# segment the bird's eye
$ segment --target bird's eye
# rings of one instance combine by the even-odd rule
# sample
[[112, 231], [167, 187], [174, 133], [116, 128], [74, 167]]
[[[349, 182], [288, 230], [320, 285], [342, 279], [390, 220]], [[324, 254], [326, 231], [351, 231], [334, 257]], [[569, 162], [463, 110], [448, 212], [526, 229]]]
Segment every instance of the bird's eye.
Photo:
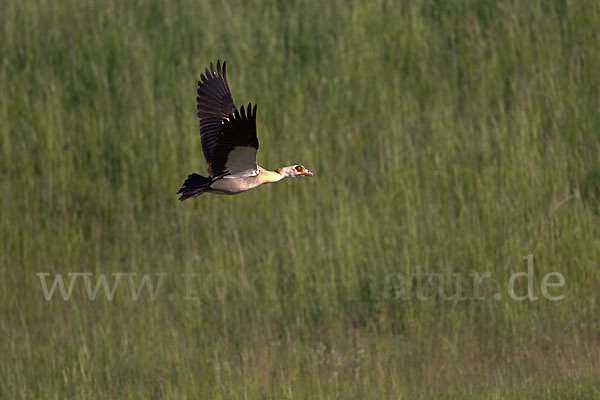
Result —
[[296, 166], [295, 169], [297, 172], [303, 172], [304, 168], [301, 166]]

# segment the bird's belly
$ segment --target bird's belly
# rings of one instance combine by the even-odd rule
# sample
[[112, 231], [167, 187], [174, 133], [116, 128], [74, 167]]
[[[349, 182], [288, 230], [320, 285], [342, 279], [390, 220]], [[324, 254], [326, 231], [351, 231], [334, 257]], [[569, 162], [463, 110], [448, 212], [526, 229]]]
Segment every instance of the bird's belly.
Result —
[[217, 194], [235, 194], [243, 192], [251, 189], [262, 184], [256, 177], [245, 177], [243, 178], [222, 178], [215, 181], [210, 185], [211, 192]]

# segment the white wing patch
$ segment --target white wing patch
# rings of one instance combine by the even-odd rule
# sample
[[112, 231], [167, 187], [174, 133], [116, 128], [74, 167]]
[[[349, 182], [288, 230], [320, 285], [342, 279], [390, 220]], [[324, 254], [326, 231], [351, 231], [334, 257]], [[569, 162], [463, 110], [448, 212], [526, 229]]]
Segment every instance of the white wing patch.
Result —
[[256, 158], [257, 151], [256, 148], [248, 146], [241, 146], [235, 147], [229, 152], [225, 168], [228, 174], [222, 177], [224, 178], [252, 177], [259, 174]]

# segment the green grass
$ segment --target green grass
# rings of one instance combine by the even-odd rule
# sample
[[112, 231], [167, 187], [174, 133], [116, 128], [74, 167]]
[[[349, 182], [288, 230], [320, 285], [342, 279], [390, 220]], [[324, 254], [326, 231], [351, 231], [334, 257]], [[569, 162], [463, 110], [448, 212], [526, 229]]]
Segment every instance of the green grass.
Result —
[[[598, 398], [600, 377], [598, 293], [600, 274], [600, 7], [596, 1], [301, 1], [22, 1], [9, 0], [0, 7], [0, 336], [0, 398], [337, 399], [500, 399]], [[300, 162], [315, 172], [316, 178], [280, 182], [234, 197], [208, 195], [181, 203], [175, 193], [188, 172], [205, 172], [195, 111], [195, 83], [208, 62], [226, 59], [235, 104], [258, 102], [259, 162], [268, 169]], [[100, 293], [95, 301], [88, 300], [80, 281], [69, 301], [45, 300], [37, 273], [86, 272], [109, 275], [118, 272], [167, 273], [156, 301], [144, 294], [134, 302], [123, 284], [110, 302]], [[472, 290], [469, 272], [492, 274], [479, 290], [486, 300], [448, 301], [437, 295], [418, 300], [418, 271], [462, 274], [465, 290]], [[534, 255], [536, 301], [514, 301], [507, 296], [507, 282], [512, 272], [527, 270], [523, 256]], [[565, 287], [550, 289], [565, 299], [551, 302], [540, 294], [541, 277], [554, 270], [564, 275]], [[197, 302], [182, 298], [189, 283], [195, 288]], [[199, 274], [192, 280], [180, 278], [186, 270]]]

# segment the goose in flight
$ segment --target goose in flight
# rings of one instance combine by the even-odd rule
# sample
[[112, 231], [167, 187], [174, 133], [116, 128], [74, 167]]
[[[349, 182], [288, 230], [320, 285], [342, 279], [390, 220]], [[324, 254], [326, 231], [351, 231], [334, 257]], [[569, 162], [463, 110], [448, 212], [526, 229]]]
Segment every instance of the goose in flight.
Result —
[[239, 110], [235, 107], [226, 78], [226, 63], [217, 61], [216, 68], [211, 64], [201, 76], [201, 81], [198, 81], [197, 114], [200, 120], [200, 131], [202, 148], [208, 167], [209, 178], [195, 173], [189, 175], [178, 192], [180, 201], [196, 197], [204, 193], [225, 194], [237, 194], [254, 188], [264, 183], [276, 182], [286, 178], [314, 175], [302, 165], [281, 167], [271, 171], [258, 166], [256, 157], [259, 145], [256, 133], [256, 105], [248, 104], [246, 108], [242, 105]]

